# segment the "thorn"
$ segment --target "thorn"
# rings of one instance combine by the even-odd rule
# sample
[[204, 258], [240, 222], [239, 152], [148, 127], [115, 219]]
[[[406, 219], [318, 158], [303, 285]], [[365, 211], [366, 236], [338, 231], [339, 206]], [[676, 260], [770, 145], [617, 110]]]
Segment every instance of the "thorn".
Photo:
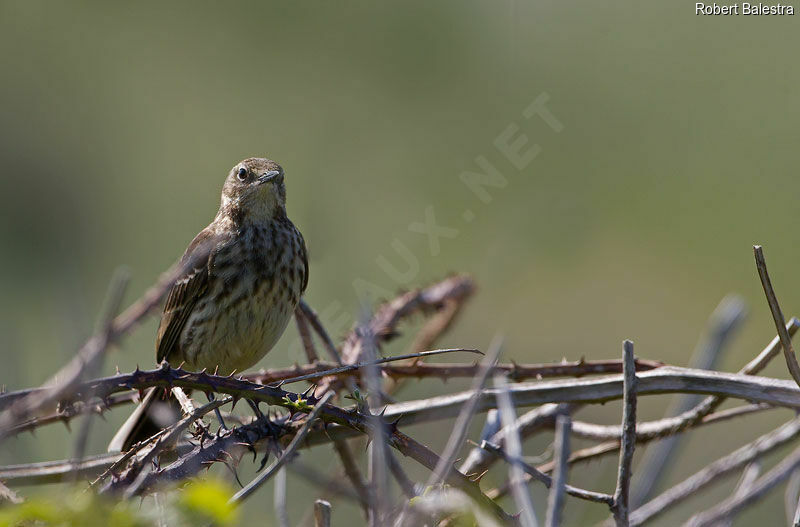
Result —
[[67, 429], [70, 433], [72, 432], [71, 427], [67, 418], [62, 418], [62, 422]]
[[216, 376], [218, 375], [219, 368], [219, 364], [218, 366], [217, 364], [214, 370], [213, 375]]
[[399, 423], [403, 416], [403, 414], [402, 414], [393, 421], [388, 423], [388, 427], [389, 431], [393, 434], [394, 432], [398, 431]]
[[267, 451], [263, 457], [260, 465], [256, 472], [260, 472], [266, 466], [269, 456], [269, 451]]
[[223, 462], [225, 466], [229, 468], [233, 474], [236, 481], [240, 486], [242, 488], [244, 488], [244, 486], [240, 480], [240, 479], [237, 472], [234, 467], [230, 465], [226, 462]]

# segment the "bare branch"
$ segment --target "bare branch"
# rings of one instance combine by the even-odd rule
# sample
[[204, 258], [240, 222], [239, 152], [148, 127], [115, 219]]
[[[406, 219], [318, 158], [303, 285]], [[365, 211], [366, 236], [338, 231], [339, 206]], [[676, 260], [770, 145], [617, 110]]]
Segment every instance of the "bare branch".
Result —
[[555, 444], [554, 456], [555, 466], [553, 480], [548, 499], [548, 503], [546, 527], [559, 527], [561, 524], [565, 489], [569, 467], [568, 459], [570, 454], [570, 435], [571, 421], [569, 415], [562, 415], [557, 416], [554, 445]]
[[[574, 410], [577, 405], [551, 403], [542, 405], [524, 414], [517, 419], [514, 427], [504, 427], [487, 438], [481, 437], [504, 449], [506, 436], [515, 428], [521, 439], [525, 439], [540, 431], [554, 426], [557, 415], [568, 413]], [[464, 474], [481, 473], [486, 471], [498, 457], [490, 455], [484, 448], [476, 447], [470, 453], [460, 469]]]
[[324, 500], [319, 499], [315, 501], [314, 507], [315, 527], [331, 527], [331, 507], [330, 503]]
[[[615, 440], [578, 450], [571, 455], [569, 461], [570, 465], [584, 463], [602, 457], [618, 453], [620, 446], [619, 437]], [[693, 426], [696, 427], [725, 421], [735, 417], [775, 407], [759, 405], [744, 405], [711, 414], [705, 417]], [[508, 484], [486, 492], [491, 499], [497, 499], [508, 494], [509, 490]], [[554, 462], [549, 462], [541, 465], [536, 469], [544, 473], [551, 473], [554, 469]], [[637, 434], [637, 443], [644, 443], [652, 440], [659, 436], [646, 436], [640, 439]], [[664, 434], [680, 433], [684, 430], [665, 429]], [[527, 482], [532, 478], [527, 477]]]
[[391, 451], [387, 451], [387, 460], [389, 464], [389, 468], [398, 484], [405, 495], [408, 499], [412, 499], [418, 495], [415, 483], [411, 480], [403, 469], [396, 457]]
[[363, 349], [362, 357], [370, 364], [364, 368], [365, 383], [368, 394], [368, 403], [358, 410], [365, 412], [370, 423], [370, 432], [369, 461], [370, 491], [368, 495], [370, 499], [369, 521], [372, 526], [378, 527], [386, 523], [389, 505], [388, 492], [389, 486], [388, 453], [385, 424], [380, 414], [383, 406], [382, 387], [380, 375], [376, 367], [373, 363], [377, 358], [376, 340], [366, 319], [358, 329], [359, 338]]
[[287, 476], [286, 465], [283, 465], [278, 469], [275, 477], [274, 494], [274, 503], [275, 513], [277, 520], [278, 527], [289, 527], [290, 524], [287, 507]]
[[784, 504], [787, 523], [790, 525], [794, 523], [794, 518], [798, 505], [798, 499], [800, 496], [800, 470], [796, 470], [790, 477], [785, 489], [784, 498]]
[[331, 358], [333, 360], [338, 364], [342, 364], [342, 359], [334, 343], [315, 311], [306, 303], [304, 299], [301, 299], [297, 308], [303, 315], [320, 337], [326, 350]]
[[478, 375], [474, 378], [471, 391], [461, 407], [457, 419], [439, 462], [427, 482], [426, 487], [438, 485], [444, 478], [447, 473], [453, 469], [453, 464], [463, 444], [470, 423], [477, 409], [482, 392], [492, 367], [496, 362], [502, 350], [501, 338], [496, 337], [492, 343], [488, 352], [482, 363], [482, 368]]
[[97, 476], [123, 456], [119, 453], [108, 453], [86, 457], [78, 464], [74, 464], [72, 459], [11, 465], [0, 468], [0, 480], [17, 485], [33, 485], [64, 482], [66, 476], [72, 477], [76, 475], [82, 478], [88, 478]]
[[[698, 393], [738, 398], [772, 405], [800, 408], [800, 390], [794, 382], [753, 376], [674, 367], [664, 367], [637, 375], [638, 395], [673, 393]], [[529, 406], [555, 402], [576, 403], [600, 403], [621, 398], [623, 390], [622, 376], [615, 375], [588, 379], [562, 380], [513, 384], [509, 388], [518, 406]], [[417, 423], [454, 416], [465, 402], [471, 398], [474, 392], [468, 391], [389, 405], [386, 411], [386, 417], [403, 415], [404, 424]], [[483, 412], [492, 406], [491, 401], [495, 394], [494, 389], [485, 389], [479, 397], [478, 409]]]
[[773, 488], [789, 478], [792, 472], [800, 466], [800, 447], [780, 461], [777, 465], [754, 483], [748, 491], [741, 494], [735, 494], [718, 505], [702, 513], [693, 516], [687, 523], [687, 527], [709, 527], [731, 519], [749, 505], [762, 498]]
[[[467, 495], [479, 509], [506, 524], [512, 521], [512, 517], [506, 513], [503, 509], [481, 491], [479, 485], [450, 465], [450, 470], [445, 472], [445, 483]], [[439, 465], [444, 465], [437, 454], [425, 446], [399, 431], [394, 429], [390, 439], [390, 444], [404, 455], [410, 457], [429, 470], [434, 471]]]
[[316, 351], [308, 322], [300, 306], [298, 306], [295, 310], [294, 316], [299, 336], [305, 352], [308, 364], [312, 364], [318, 362], [319, 358]]
[[[697, 345], [690, 362], [690, 367], [700, 369], [714, 369], [733, 332], [745, 318], [746, 310], [743, 300], [735, 296], [726, 296], [719, 304], [710, 316], [706, 333]], [[634, 480], [633, 492], [631, 498], [631, 507], [635, 508], [650, 498], [659, 478], [663, 476], [666, 468], [681, 441], [682, 435], [672, 435], [646, 449], [638, 475]], [[703, 397], [695, 394], [684, 394], [674, 399], [666, 413], [666, 417], [679, 416], [688, 420], [696, 419], [696, 415], [707, 410], [706, 406], [697, 407]], [[638, 430], [642, 427], [637, 424], [637, 440], [639, 435]]]
[[734, 492], [735, 495], [744, 495], [751, 489], [754, 483], [759, 477], [761, 470], [761, 465], [759, 461], [753, 461], [747, 465], [743, 471], [739, 481]]
[[761, 245], [754, 245], [753, 248], [758, 272], [780, 339], [782, 345], [787, 366], [795, 382], [800, 386], [800, 365], [798, 362], [791, 343], [791, 339], [786, 328], [785, 320], [770, 280], [765, 261]]
[[370, 492], [368, 485], [365, 481], [349, 447], [345, 439], [335, 439], [333, 441], [333, 445], [342, 463], [345, 473], [351, 482], [357, 494], [362, 498], [361, 503], [365, 513], [369, 514], [369, 504], [371, 503]]
[[695, 495], [703, 488], [722, 479], [738, 469], [800, 436], [800, 418], [796, 418], [765, 435], [708, 465], [698, 472], [659, 495], [633, 512], [631, 516], [631, 526], [643, 525], [673, 506], [691, 496]]
[[[552, 482], [552, 478], [539, 470], [520, 459], [513, 459], [501, 448], [486, 441], [482, 441], [480, 447], [504, 460], [509, 464], [513, 462], [519, 464], [527, 474], [531, 476], [530, 480], [537, 480], [544, 484], [547, 488], [551, 488]], [[566, 494], [588, 501], [605, 504], [610, 507], [613, 503], [614, 497], [608, 494], [590, 491], [566, 484], [565, 489]], [[499, 497], [490, 493], [487, 495], [492, 499]]]
[[635, 370], [633, 343], [627, 339], [623, 344], [623, 353], [624, 369], [623, 424], [620, 454], [616, 488], [614, 496], [614, 503], [611, 508], [618, 527], [627, 527], [629, 523], [629, 502], [630, 482], [632, 474], [632, 463], [636, 437], [637, 380]]
[[[102, 316], [100, 330], [101, 340], [108, 343], [110, 338], [113, 322], [119, 311], [130, 277], [127, 270], [121, 268], [116, 270], [112, 279], [107, 296], [104, 315]], [[94, 413], [87, 413], [77, 435], [74, 450], [74, 458], [79, 461], [84, 456]], [[98, 353], [85, 364], [81, 379], [90, 378], [99, 374], [102, 370], [105, 353]]]
[[522, 448], [520, 438], [516, 428], [517, 417], [512, 398], [509, 394], [507, 383], [505, 377], [496, 374], [494, 382], [497, 389], [497, 403], [502, 425], [509, 430], [505, 438], [506, 447], [509, 457], [512, 461], [509, 465], [509, 484], [517, 507], [520, 511], [520, 519], [522, 527], [534, 527], [538, 525], [534, 507], [529, 493], [524, 481], [524, 470], [521, 466]]
[[[734, 491], [734, 495], [741, 496], [747, 493], [751, 490], [753, 485], [758, 478], [761, 470], [760, 464], [757, 460], [748, 464], [743, 471], [739, 481]], [[719, 523], [719, 527], [731, 527], [733, 522], [729, 520], [727, 521]]]
[[[693, 426], [716, 409], [725, 400], [725, 396], [712, 396], [705, 399], [693, 408], [674, 417], [662, 419], [657, 421], [637, 423], [637, 442], [650, 438], [670, 435]], [[621, 437], [621, 427], [617, 425], [607, 426], [584, 423], [575, 421], [573, 425], [573, 434], [583, 437], [600, 440], [617, 439]], [[779, 338], [777, 335], [758, 355], [741, 369], [738, 373], [748, 375], [758, 373], [779, 353], [781, 346]], [[800, 328], [800, 320], [793, 317], [786, 327], [788, 332], [792, 337]]]
[[[510, 380], [517, 381], [529, 379], [539, 379], [551, 377], [579, 377], [587, 375], [622, 372], [622, 362], [617, 359], [608, 360], [576, 361], [569, 362], [565, 361], [549, 364], [497, 364], [493, 369], [492, 373], [505, 373]], [[451, 363], [437, 364], [429, 364], [416, 362], [408, 365], [392, 365], [382, 367], [383, 375], [398, 379], [406, 377], [427, 378], [433, 377], [445, 380], [458, 377], [475, 377], [480, 365], [472, 364], [455, 364]], [[658, 361], [637, 359], [637, 371], [643, 371], [655, 369], [666, 365]]]
[[286, 384], [317, 379], [332, 375], [337, 375], [363, 369], [367, 369], [368, 367], [380, 365], [395, 361], [400, 361], [410, 359], [417, 359], [432, 356], [457, 352], [465, 352], [483, 354], [479, 350], [470, 348], [450, 348], [448, 349], [442, 349], [425, 351], [399, 356], [380, 358], [382, 359], [373, 358], [354, 364], [345, 365], [318, 372], [311, 373], [282, 380], [281, 385]]

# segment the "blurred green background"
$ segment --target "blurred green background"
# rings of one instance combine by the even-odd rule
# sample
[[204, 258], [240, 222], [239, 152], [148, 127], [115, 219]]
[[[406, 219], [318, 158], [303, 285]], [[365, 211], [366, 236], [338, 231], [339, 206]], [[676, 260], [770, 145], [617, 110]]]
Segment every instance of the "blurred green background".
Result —
[[[750, 317], [723, 359], [722, 368], [735, 371], [770, 340], [775, 332], [754, 268], [751, 244], [762, 243], [786, 315], [800, 312], [800, 289], [796, 173], [800, 115], [797, 20], [793, 17], [697, 17], [691, 3], [547, 1], [342, 3], [325, 2], [135, 3], [0, 1], [0, 292], [0, 382], [13, 389], [38, 384], [58, 369], [92, 332], [113, 270], [123, 263], [133, 272], [128, 301], [134, 300], [214, 216], [224, 175], [241, 157], [268, 156], [286, 168], [289, 214], [304, 234], [310, 250], [311, 281], [306, 296], [340, 338], [361, 309], [355, 281], [394, 293], [460, 271], [474, 275], [481, 289], [443, 345], [485, 347], [497, 331], [506, 335], [506, 358], [522, 362], [618, 357], [623, 338], [634, 339], [638, 356], [685, 365], [713, 307], [729, 292], [741, 293], [750, 307]], [[692, 435], [662, 488], [786, 419], [786, 411], [709, 428]], [[63, 458], [71, 453], [70, 437], [61, 428], [4, 443], [0, 451], [2, 463]], [[152, 365], [155, 321], [151, 319], [109, 358], [107, 371]], [[542, 151], [524, 170], [517, 170], [492, 144], [512, 124]], [[484, 155], [508, 180], [503, 188], [486, 187], [492, 201], [484, 203], [458, 179], [462, 171], [476, 171], [475, 157]], [[433, 255], [427, 237], [408, 228], [432, 209], [437, 224], [458, 230], [457, 236], [440, 238], [440, 252]], [[776, 492], [739, 521], [783, 522], [782, 492]], [[615, 460], [606, 460], [574, 475], [576, 481], [610, 490]], [[298, 523], [318, 491], [291, 477], [290, 516]], [[292, 329], [260, 366], [282, 366], [301, 360]], [[247, 506], [243, 525], [269, 525], [273, 519], [270, 489]], [[540, 118], [525, 119], [521, 112], [542, 93], [564, 130], [557, 134]], [[729, 492], [734, 481], [696, 498], [663, 525], [713, 504]], [[602, 507], [572, 502], [566, 518], [576, 526], [605, 517]], [[93, 451], [101, 451], [127, 409], [94, 424]], [[392, 243], [407, 247], [419, 269], [398, 280], [379, 263], [383, 257], [400, 270], [406, 265]], [[450, 423], [409, 430], [440, 450]], [[619, 406], [584, 409], [580, 418], [616, 423]], [[410, 399], [465, 385], [425, 383], [401, 393]], [[659, 417], [669, 398], [643, 400], [642, 416]], [[355, 507], [336, 507], [333, 524], [359, 518]], [[333, 459], [322, 450], [303, 455], [324, 465]], [[545, 439], [526, 445], [526, 455], [542, 452]], [[787, 377], [778, 364], [767, 372]], [[533, 492], [543, 511], [545, 494]], [[402, 342], [384, 352], [402, 352]]]

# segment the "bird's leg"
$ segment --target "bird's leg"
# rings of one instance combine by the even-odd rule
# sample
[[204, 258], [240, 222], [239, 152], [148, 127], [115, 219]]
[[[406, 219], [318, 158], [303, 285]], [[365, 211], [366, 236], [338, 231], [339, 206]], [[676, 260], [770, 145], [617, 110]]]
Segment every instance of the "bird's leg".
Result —
[[258, 420], [263, 421], [270, 434], [275, 441], [280, 437], [281, 427], [275, 424], [269, 417], [264, 415], [261, 411], [259, 407], [257, 402], [250, 399], [247, 399], [248, 404], [254, 412]]
[[[219, 407], [216, 408], [214, 408], [214, 412], [220, 424], [220, 427], [225, 430], [229, 430], [225, 423], [221, 414]], [[213, 402], [215, 400], [215, 396], [213, 392], [207, 392], [206, 394], [209, 402]]]
[[246, 401], [253, 411], [255, 415], [258, 419], [263, 419], [264, 417], [263, 413], [261, 412], [257, 402], [253, 401], [253, 400], [248, 398]]
[[269, 435], [271, 436], [268, 441], [268, 446], [265, 452], [257, 472], [263, 469], [268, 461], [270, 452], [273, 452], [277, 458], [281, 454], [281, 450], [278, 441], [281, 431], [281, 427], [273, 422], [270, 418], [262, 413], [257, 402], [250, 399], [246, 399], [248, 404], [251, 408], [259, 421], [263, 422], [268, 431]]

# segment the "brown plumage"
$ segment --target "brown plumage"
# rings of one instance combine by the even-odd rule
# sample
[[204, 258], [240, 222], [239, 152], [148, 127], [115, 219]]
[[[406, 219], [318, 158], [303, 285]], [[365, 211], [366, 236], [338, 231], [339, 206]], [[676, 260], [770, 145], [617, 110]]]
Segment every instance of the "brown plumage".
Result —
[[[214, 220], [193, 239], [183, 256], [182, 263], [187, 270], [174, 284], [167, 297], [156, 340], [156, 359], [190, 370], [205, 369], [225, 374], [250, 368], [272, 348], [283, 333], [308, 282], [308, 262], [303, 236], [286, 216], [284, 173], [279, 164], [267, 159], [249, 158], [234, 166], [224, 183], [220, 208]], [[155, 396], [152, 391], [109, 444], [109, 450], [126, 450], [134, 440], [142, 439], [142, 427]]]

